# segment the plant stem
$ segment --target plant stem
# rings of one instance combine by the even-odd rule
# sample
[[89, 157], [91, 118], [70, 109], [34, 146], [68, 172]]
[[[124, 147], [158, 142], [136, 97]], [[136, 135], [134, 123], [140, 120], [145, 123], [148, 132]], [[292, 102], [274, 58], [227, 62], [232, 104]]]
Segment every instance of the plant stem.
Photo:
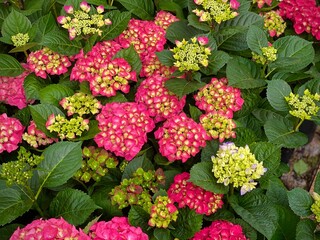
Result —
[[41, 209], [39, 205], [35, 199], [34, 204], [34, 206], [35, 208], [41, 216], [42, 217], [46, 216], [45, 215], [43, 211]]
[[304, 121], [304, 119], [301, 119], [295, 128], [296, 133], [298, 130], [299, 132], [299, 129], [301, 125]]

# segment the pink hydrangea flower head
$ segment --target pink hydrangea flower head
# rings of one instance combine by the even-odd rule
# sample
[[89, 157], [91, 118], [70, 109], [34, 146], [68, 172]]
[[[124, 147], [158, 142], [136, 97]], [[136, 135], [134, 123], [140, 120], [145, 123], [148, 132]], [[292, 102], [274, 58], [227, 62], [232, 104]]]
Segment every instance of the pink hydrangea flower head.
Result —
[[96, 118], [99, 123], [99, 129], [102, 131], [93, 138], [99, 147], [103, 147], [107, 150], [113, 152], [115, 155], [123, 157], [127, 160], [132, 160], [141, 149], [144, 144], [147, 140], [146, 134], [154, 129], [155, 125], [153, 120], [149, 115], [149, 113], [144, 104], [140, 104], [132, 102], [118, 103], [107, 103], [101, 110], [100, 114], [98, 114]]
[[47, 74], [50, 75], [60, 75], [65, 73], [68, 71], [68, 67], [71, 66], [71, 62], [67, 56], [56, 53], [49, 49], [49, 48], [46, 47], [42, 49], [34, 52], [30, 53], [27, 59], [28, 69], [33, 72], [35, 73], [35, 75], [45, 79], [47, 78]]
[[67, 222], [62, 218], [59, 219], [53, 218], [47, 220], [39, 219], [35, 220], [21, 229], [19, 227], [15, 231], [10, 238], [10, 240], [25, 239], [69, 239], [86, 240], [90, 240], [90, 237], [85, 234], [82, 230], [78, 230], [72, 225]]
[[27, 106], [27, 102], [24, 89], [23, 86], [24, 81], [26, 77], [29, 73], [28, 71], [24, 71], [23, 73], [18, 76], [14, 77], [10, 77], [0, 76], [0, 102], [3, 102], [9, 105], [19, 107], [17, 108], [21, 109]]
[[268, 30], [270, 36], [272, 37], [276, 36], [278, 37], [284, 32], [286, 28], [286, 24], [282, 18], [279, 14], [279, 11], [269, 11], [262, 15], [264, 19], [264, 28]]
[[185, 163], [191, 156], [195, 156], [200, 150], [200, 148], [206, 146], [206, 140], [209, 140], [209, 137], [203, 127], [192, 119], [187, 117], [185, 113], [181, 113], [178, 115], [173, 116], [165, 121], [162, 127], [159, 128], [154, 134], [155, 138], [159, 140], [159, 150], [162, 156], [166, 157], [170, 161], [180, 160]]
[[174, 181], [171, 185], [168, 190], [168, 197], [174, 202], [178, 203], [178, 207], [182, 208], [186, 206], [196, 211], [196, 213], [201, 214], [210, 215], [216, 212], [220, 208], [222, 208], [223, 204], [222, 197], [223, 199], [223, 194], [216, 194], [205, 190], [195, 185], [189, 181], [190, 177], [190, 173], [184, 172], [179, 174], [174, 177]]
[[212, 78], [210, 83], [200, 89], [198, 93], [194, 97], [196, 101], [196, 105], [198, 108], [207, 112], [216, 111], [222, 111], [227, 117], [232, 118], [233, 116], [233, 112], [237, 111], [241, 109], [244, 101], [241, 97], [240, 89], [235, 88], [227, 85], [228, 82], [226, 78], [216, 79], [218, 78]]
[[211, 240], [221, 239], [240, 240], [247, 240], [246, 236], [244, 234], [241, 226], [237, 224], [234, 224], [228, 221], [224, 220], [216, 220], [208, 227], [205, 228], [196, 233], [192, 239], [193, 240], [204, 240], [202, 239]]
[[24, 127], [17, 118], [8, 117], [6, 113], [4, 113], [0, 115], [0, 154], [4, 151], [11, 152], [17, 149], [18, 148], [18, 144], [21, 143], [22, 139], [22, 135], [24, 130]]
[[126, 30], [118, 36], [117, 40], [123, 48], [128, 48], [131, 44], [139, 55], [142, 62], [143, 62], [145, 57], [150, 54], [158, 51], [162, 51], [164, 48], [164, 44], [166, 43], [165, 32], [163, 28], [157, 25], [153, 21], [139, 20], [135, 19], [131, 19]]
[[272, 5], [272, 1], [274, 0], [253, 0], [253, 3], [257, 3], [257, 7], [260, 8], [264, 7], [264, 5], [272, 6], [270, 5]]
[[110, 221], [106, 222], [104, 221], [100, 221], [96, 223], [91, 226], [89, 236], [94, 240], [112, 240], [117, 239], [144, 240], [149, 240], [148, 235], [143, 232], [140, 227], [135, 227], [130, 225], [127, 217], [113, 217]]
[[157, 122], [162, 121], [182, 112], [183, 108], [185, 104], [186, 99], [185, 95], [183, 98], [179, 99], [176, 95], [165, 88], [165, 81], [168, 79], [159, 75], [152, 75], [152, 76], [144, 80], [140, 85], [137, 90], [135, 97], [135, 102], [142, 103], [146, 105], [149, 112], [150, 116], [154, 117], [156, 123]]
[[179, 19], [171, 13], [166, 11], [160, 10], [156, 15], [154, 20], [155, 24], [161, 27], [165, 30], [169, 27], [171, 23], [178, 21], [179, 21]]

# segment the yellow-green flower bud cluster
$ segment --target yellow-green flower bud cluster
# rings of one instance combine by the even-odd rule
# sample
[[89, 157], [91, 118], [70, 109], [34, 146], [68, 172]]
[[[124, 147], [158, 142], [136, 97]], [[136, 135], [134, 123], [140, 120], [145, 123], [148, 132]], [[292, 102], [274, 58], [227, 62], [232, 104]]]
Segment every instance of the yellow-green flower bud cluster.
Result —
[[307, 120], [311, 119], [312, 116], [316, 116], [319, 110], [320, 93], [319, 95], [318, 93], [312, 94], [310, 93], [309, 89], [306, 89], [303, 96], [301, 97], [300, 98], [299, 94], [293, 94], [291, 91], [290, 95], [285, 97], [285, 99], [289, 105], [292, 110], [289, 111], [290, 114], [294, 116], [303, 120], [307, 119]]
[[274, 61], [277, 59], [277, 49], [272, 46], [268, 46], [268, 47], [261, 47], [262, 55], [260, 55], [254, 52], [252, 52], [252, 56], [254, 61], [263, 65]]
[[210, 22], [213, 20], [219, 24], [224, 21], [225, 21], [229, 20], [237, 16], [239, 14], [237, 12], [232, 10], [231, 5], [227, 0], [195, 0], [194, 2], [198, 5], [202, 7], [202, 9], [198, 9], [198, 8], [192, 11], [199, 17], [199, 22]]
[[164, 184], [165, 177], [162, 169], [145, 171], [141, 168], [138, 168], [132, 175], [132, 177], [128, 179], [123, 179], [120, 185], [115, 187], [110, 193], [111, 197], [112, 204], [117, 204], [119, 209], [125, 208], [130, 205], [136, 205], [140, 206], [149, 213], [152, 205], [152, 198], [151, 193], [155, 193], [158, 189], [158, 184]]
[[12, 41], [14, 46], [16, 47], [20, 47], [25, 45], [30, 40], [29, 35], [28, 33], [22, 34], [24, 33], [18, 33], [18, 34], [11, 36], [11, 41]]
[[155, 201], [151, 208], [150, 213], [150, 218], [148, 222], [148, 225], [152, 227], [163, 228], [168, 228], [169, 225], [171, 221], [176, 221], [178, 216], [178, 210], [173, 203], [173, 201], [167, 196], [158, 196]]
[[82, 151], [83, 155], [83, 159], [81, 169], [80, 169], [75, 173], [74, 177], [79, 180], [87, 183], [88, 182], [92, 179], [97, 182], [101, 180], [101, 177], [105, 176], [108, 172], [108, 169], [112, 168], [116, 168], [117, 164], [118, 166], [118, 161], [115, 156], [102, 148], [97, 148], [93, 146], [88, 146], [90, 147], [84, 147]]
[[315, 201], [311, 206], [311, 210], [312, 212], [315, 216], [316, 221], [319, 222], [320, 222], [320, 195], [315, 192], [313, 193], [313, 197]]
[[286, 23], [277, 11], [269, 11], [263, 15], [264, 21], [264, 28], [268, 30], [270, 36], [272, 37], [276, 36], [278, 37], [285, 31], [286, 27]]
[[28, 181], [30, 180], [33, 175], [33, 171], [36, 166], [42, 161], [44, 157], [41, 154], [41, 156], [33, 154], [25, 149], [24, 147], [20, 147], [19, 151], [18, 152], [18, 156], [16, 161], [12, 161], [7, 163], [3, 163], [1, 168], [0, 177], [5, 179], [8, 186], [13, 186], [11, 185], [15, 184], [23, 186], [27, 186]]
[[254, 189], [257, 183], [253, 181], [260, 178], [266, 170], [263, 166], [263, 163], [256, 160], [255, 155], [251, 153], [249, 148], [247, 145], [244, 147], [238, 147], [233, 143], [227, 142], [220, 145], [220, 146], [216, 156], [212, 156], [213, 167], [212, 172], [213, 170], [214, 176], [218, 179], [217, 183], [222, 183], [227, 187], [230, 183], [236, 188], [241, 187], [240, 193], [242, 195]]
[[181, 71], [196, 71], [200, 70], [200, 65], [207, 67], [208, 65], [208, 57], [211, 53], [211, 51], [209, 47], [205, 47], [204, 45], [200, 43], [196, 37], [190, 39], [190, 41], [186, 41], [184, 38], [182, 41], [176, 41], [176, 47], [171, 50], [174, 53], [173, 58], [175, 59], [174, 66], [178, 68]]
[[84, 131], [88, 131], [89, 129], [89, 120], [87, 119], [83, 119], [82, 117], [78, 116], [70, 119], [70, 120], [63, 116], [59, 115], [55, 116], [52, 114], [49, 118], [46, 124], [46, 128], [51, 132], [55, 132], [58, 133], [58, 136], [61, 140], [66, 139], [75, 139], [76, 137], [80, 137], [83, 133]]
[[102, 107], [101, 103], [95, 98], [91, 95], [88, 95], [84, 93], [80, 92], [76, 93], [72, 96], [64, 98], [60, 101], [60, 105], [66, 110], [67, 110], [67, 115], [70, 116], [74, 114], [78, 114], [80, 116], [87, 114], [97, 114]]

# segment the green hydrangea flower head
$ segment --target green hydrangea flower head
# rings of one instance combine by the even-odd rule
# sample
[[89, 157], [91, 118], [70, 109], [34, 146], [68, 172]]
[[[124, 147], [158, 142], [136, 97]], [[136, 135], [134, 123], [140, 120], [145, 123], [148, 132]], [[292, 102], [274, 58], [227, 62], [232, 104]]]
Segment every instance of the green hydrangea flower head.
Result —
[[256, 160], [255, 155], [251, 153], [249, 148], [247, 145], [244, 147], [237, 147], [234, 143], [230, 142], [226, 142], [219, 146], [216, 156], [212, 156], [213, 167], [212, 171], [214, 175], [218, 180], [217, 183], [223, 183], [226, 187], [230, 184], [236, 188], [241, 187], [240, 191], [241, 195], [254, 189], [257, 184], [254, 180], [258, 179], [266, 172], [266, 168], [263, 167], [263, 163]]
[[315, 200], [311, 207], [311, 210], [315, 216], [316, 221], [319, 222], [320, 222], [320, 195], [315, 192], [313, 192], [313, 196], [312, 194], [314, 200]]
[[277, 58], [277, 49], [270, 45], [271, 46], [263, 47], [261, 49], [262, 54], [258, 54], [254, 52], [252, 52], [252, 56], [253, 60], [260, 64], [264, 65], [271, 62], [275, 61]]
[[11, 36], [11, 41], [12, 41], [14, 46], [16, 47], [20, 47], [25, 45], [25, 44], [29, 42], [30, 38], [29, 39], [29, 35], [28, 33], [22, 34], [24, 33], [18, 33], [18, 34]]
[[312, 116], [316, 116], [318, 114], [319, 108], [320, 94], [316, 93], [315, 94], [311, 94], [310, 90], [307, 88], [304, 92], [303, 96], [299, 96], [299, 94], [295, 94], [291, 92], [290, 95], [285, 97], [285, 99], [289, 105], [291, 109], [289, 112], [292, 115], [303, 120], [307, 119], [307, 120], [311, 119]]

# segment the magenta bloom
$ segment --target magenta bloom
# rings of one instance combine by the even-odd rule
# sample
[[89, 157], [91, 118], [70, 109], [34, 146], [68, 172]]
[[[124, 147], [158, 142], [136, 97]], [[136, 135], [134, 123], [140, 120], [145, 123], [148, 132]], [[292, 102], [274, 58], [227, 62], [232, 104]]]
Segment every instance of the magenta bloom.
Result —
[[158, 129], [154, 134], [156, 139], [159, 139], [159, 150], [162, 156], [166, 157], [170, 161], [180, 160], [185, 163], [191, 156], [195, 156], [200, 150], [200, 148], [206, 146], [206, 140], [209, 140], [209, 137], [203, 127], [192, 119], [187, 117], [185, 113], [181, 113], [178, 115], [173, 116], [164, 122], [163, 126]]
[[161, 10], [156, 14], [154, 21], [155, 24], [161, 27], [165, 30], [174, 22], [179, 21], [179, 19], [175, 16], [172, 13]]
[[173, 66], [167, 66], [162, 64], [155, 53], [149, 53], [151, 54], [145, 56], [144, 60], [142, 63], [142, 68], [140, 73], [140, 77], [150, 77], [153, 75], [160, 75], [166, 77], [170, 77], [173, 72], [177, 70], [177, 68]]
[[178, 207], [182, 208], [186, 206], [196, 211], [196, 213], [201, 214], [210, 215], [216, 212], [220, 208], [222, 208], [223, 204], [222, 197], [223, 199], [223, 194], [216, 194], [205, 190], [195, 185], [189, 181], [190, 177], [190, 173], [184, 172], [179, 174], [174, 177], [174, 181], [171, 185], [167, 192], [170, 199], [174, 202], [178, 203]]
[[[39, 146], [51, 144], [51, 143], [59, 141], [57, 140], [59, 139], [50, 138], [46, 136], [44, 132], [37, 128], [34, 121], [30, 121], [30, 125], [28, 126], [27, 131], [28, 132], [24, 133], [22, 138], [30, 145], [35, 148], [38, 148]], [[55, 116], [53, 115], [52, 115], [53, 117]]]
[[11, 152], [17, 149], [18, 148], [18, 144], [21, 143], [22, 139], [22, 135], [24, 130], [24, 126], [22, 125], [18, 119], [14, 118], [8, 117], [6, 113], [4, 113], [0, 115], [0, 154], [4, 151]]
[[62, 218], [58, 219], [52, 218], [47, 220], [39, 219], [35, 220], [23, 228], [18, 227], [10, 238], [10, 240], [22, 240], [41, 239], [45, 240], [58, 239], [64, 240], [65, 239], [90, 240], [90, 237], [85, 234], [82, 230], [78, 230], [72, 225], [67, 222]]
[[119, 103], [108, 103], [102, 108], [101, 113], [97, 115], [96, 119], [98, 120], [101, 132], [96, 135], [94, 139], [99, 147], [103, 147], [107, 150], [113, 152], [115, 155], [123, 157], [127, 160], [131, 160], [135, 157], [147, 140], [146, 134], [154, 129], [155, 125], [146, 108], [145, 105], [131, 102]]
[[135, 97], [135, 102], [142, 103], [146, 105], [149, 112], [150, 116], [154, 117], [156, 122], [162, 121], [182, 112], [183, 108], [185, 104], [186, 98], [185, 96], [180, 99], [173, 93], [166, 89], [164, 84], [167, 78], [156, 75], [152, 75], [152, 76], [144, 80], [140, 85], [137, 90]]
[[210, 240], [224, 239], [233, 240], [247, 240], [246, 236], [244, 234], [241, 226], [224, 220], [216, 220], [208, 227], [205, 228], [196, 233], [192, 239], [193, 240], [205, 240], [203, 239]]
[[127, 217], [113, 217], [110, 221], [106, 222], [104, 221], [100, 221], [96, 223], [91, 226], [89, 236], [90, 234], [91, 239], [96, 240], [149, 240], [148, 235], [143, 232], [140, 227], [135, 227], [130, 225]]

